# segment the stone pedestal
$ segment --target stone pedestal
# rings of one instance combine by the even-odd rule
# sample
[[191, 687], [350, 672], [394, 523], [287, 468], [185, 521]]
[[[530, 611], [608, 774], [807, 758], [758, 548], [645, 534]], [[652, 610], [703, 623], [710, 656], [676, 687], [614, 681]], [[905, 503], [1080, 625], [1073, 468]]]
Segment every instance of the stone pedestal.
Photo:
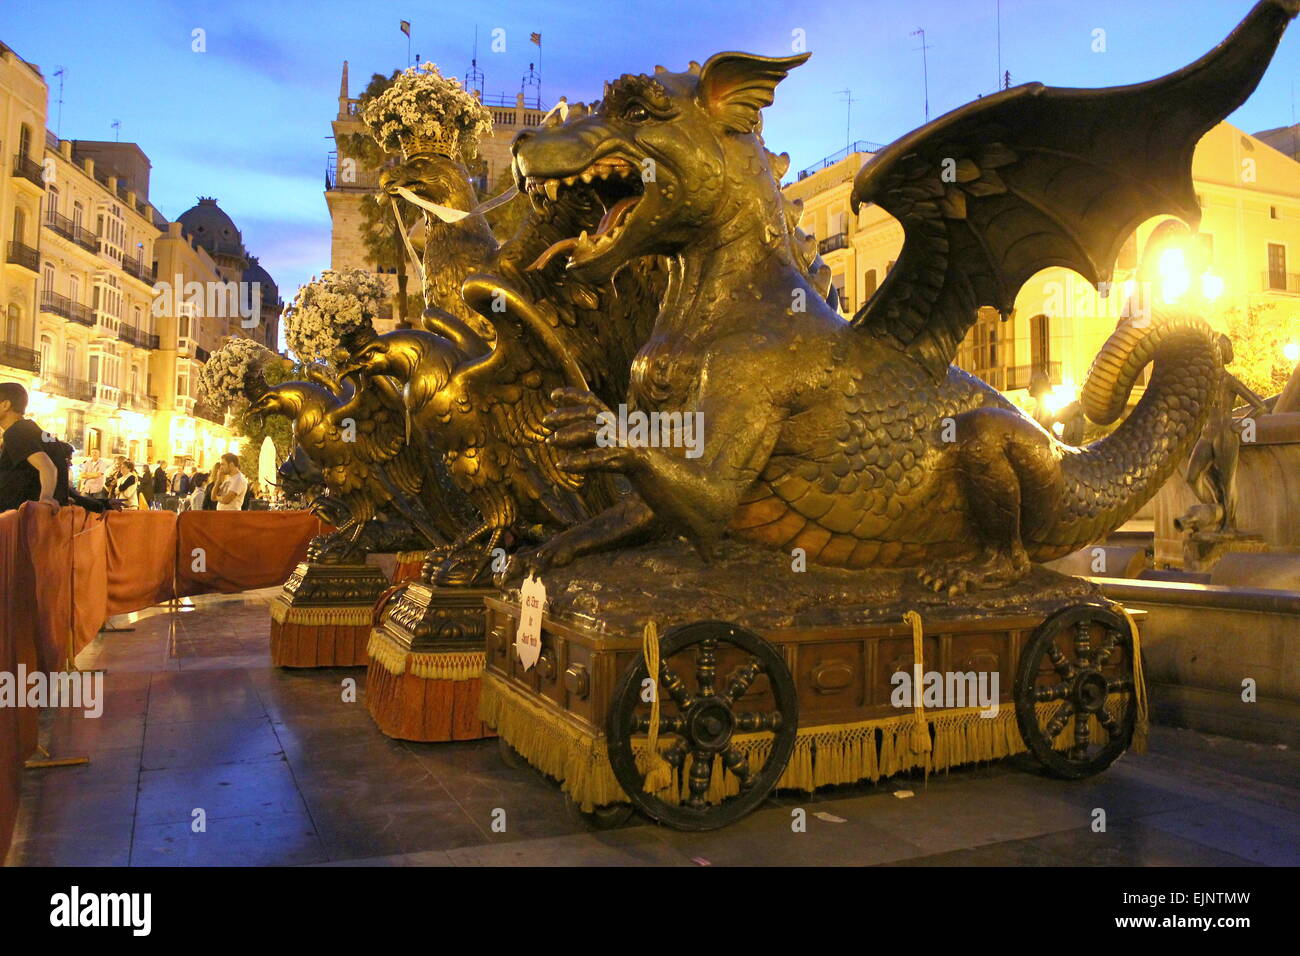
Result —
[[438, 588], [418, 581], [397, 592], [381, 613], [380, 620], [370, 635], [366, 658], [368, 666], [365, 697], [367, 709], [382, 732], [393, 738], [428, 742], [475, 739], [494, 735], [479, 720], [480, 679], [485, 657], [485, 597], [498, 594], [494, 589]]
[[338, 667], [365, 666], [368, 661], [366, 646], [371, 627], [374, 604], [390, 584], [382, 572], [374, 566], [317, 564], [305, 562], [299, 564], [273, 603], [271, 610], [271, 652], [273, 665], [287, 667]]

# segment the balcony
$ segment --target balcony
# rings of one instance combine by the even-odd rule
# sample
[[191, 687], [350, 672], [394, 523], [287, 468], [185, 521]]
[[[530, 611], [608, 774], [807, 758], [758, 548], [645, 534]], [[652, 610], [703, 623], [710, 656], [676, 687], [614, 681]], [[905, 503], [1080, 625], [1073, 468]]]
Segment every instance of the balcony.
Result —
[[46, 289], [41, 295], [40, 306], [40, 311], [64, 317], [87, 327], [93, 327], [95, 323], [93, 311], [87, 306], [77, 303], [68, 297], [56, 293]]
[[123, 392], [121, 396], [121, 407], [145, 413], [157, 411], [158, 403], [155, 397], [143, 394], [135, 394]]
[[15, 156], [13, 167], [13, 177], [27, 180], [43, 190], [45, 186], [43, 172], [41, 164], [24, 155], [19, 154]]
[[39, 272], [39, 254], [37, 250], [20, 242], [10, 241], [7, 248], [6, 261], [23, 267], [35, 272]]
[[92, 310], [93, 320], [90, 326], [99, 337], [118, 338], [121, 325], [120, 319], [106, 312], [98, 310]]
[[159, 335], [148, 333], [124, 323], [119, 326], [118, 335], [119, 339], [135, 347], [152, 350], [159, 349]]
[[824, 254], [843, 249], [848, 247], [847, 232], [841, 232], [818, 241], [818, 245], [819, 253]]
[[48, 392], [84, 402], [90, 402], [94, 396], [94, 388], [90, 382], [86, 380], [65, 375], [50, 374], [42, 377], [42, 389]]
[[1266, 292], [1271, 292], [1295, 294], [1300, 294], [1300, 273], [1288, 273], [1274, 272], [1270, 270], [1262, 273], [1262, 289]]
[[99, 241], [95, 234], [69, 218], [51, 210], [47, 212], [46, 226], [58, 235], [75, 243], [90, 252], [99, 253]]
[[121, 264], [124, 271], [129, 275], [152, 286], [156, 279], [154, 267], [145, 268], [144, 264], [136, 258], [128, 256], [123, 256]]
[[15, 369], [36, 373], [40, 372], [40, 356], [35, 350], [16, 344], [0, 341], [0, 365]]

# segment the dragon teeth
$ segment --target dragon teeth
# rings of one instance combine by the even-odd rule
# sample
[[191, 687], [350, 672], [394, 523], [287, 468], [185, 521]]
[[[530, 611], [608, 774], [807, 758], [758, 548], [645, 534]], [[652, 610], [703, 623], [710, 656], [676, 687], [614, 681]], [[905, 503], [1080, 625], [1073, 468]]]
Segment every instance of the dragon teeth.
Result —
[[544, 191], [549, 200], [553, 202], [557, 200], [560, 183], [556, 180], [552, 179], [547, 179], [544, 184]]

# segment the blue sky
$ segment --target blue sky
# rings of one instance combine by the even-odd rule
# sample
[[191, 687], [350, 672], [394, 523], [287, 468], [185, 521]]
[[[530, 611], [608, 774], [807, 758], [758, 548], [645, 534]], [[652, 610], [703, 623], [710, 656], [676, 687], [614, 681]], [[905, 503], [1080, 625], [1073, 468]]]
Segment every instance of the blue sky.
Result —
[[[121, 139], [138, 142], [153, 162], [150, 199], [172, 219], [203, 195], [216, 196], [289, 299], [298, 285], [329, 265], [329, 218], [323, 195], [323, 170], [343, 59], [350, 60], [354, 96], [373, 73], [406, 66], [407, 45], [398, 20], [413, 22], [412, 50], [454, 76], [466, 73], [477, 24], [487, 93], [513, 95], [538, 49], [527, 41], [530, 31], [542, 33], [543, 99], [594, 100], [605, 79], [662, 64], [673, 70], [727, 48], [778, 56], [790, 52], [793, 32], [801, 29], [813, 57], [782, 85], [764, 124], [768, 145], [789, 152], [796, 170], [844, 147], [846, 111], [841, 89], [852, 89], [851, 138], [887, 143], [923, 122], [922, 57], [914, 30], [926, 29], [931, 118], [998, 87], [997, 0], [873, 0], [865, 2], [742, 0], [601, 0], [431, 3], [358, 0], [227, 2], [81, 2], [4, 0], [0, 5], [0, 39], [43, 70], [52, 88], [49, 125], [57, 123], [57, 66], [67, 68], [61, 131], [63, 138], [113, 139], [112, 121], [121, 120]], [[1059, 86], [1106, 86], [1146, 80], [1179, 68], [1218, 43], [1252, 6], [1247, 0], [1001, 0], [1001, 62], [1015, 83], [1036, 80]], [[1300, 60], [1300, 37], [1292, 26], [1259, 90], [1230, 120], [1250, 132], [1292, 123]], [[206, 53], [191, 52], [191, 31], [206, 30]], [[505, 52], [489, 51], [492, 29], [505, 30]], [[1105, 30], [1106, 52], [1092, 52], [1096, 29]]]

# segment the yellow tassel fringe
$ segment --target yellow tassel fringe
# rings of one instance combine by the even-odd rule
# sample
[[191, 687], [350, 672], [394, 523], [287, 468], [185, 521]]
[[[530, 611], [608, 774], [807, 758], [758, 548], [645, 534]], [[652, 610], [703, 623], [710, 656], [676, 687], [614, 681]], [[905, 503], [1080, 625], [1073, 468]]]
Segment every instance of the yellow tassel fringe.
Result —
[[[828, 785], [873, 781], [919, 767], [928, 772], [1007, 757], [1026, 751], [1017, 726], [1014, 705], [1004, 704], [992, 718], [981, 717], [979, 708], [930, 711], [919, 725], [914, 713], [848, 724], [799, 728], [793, 752], [776, 788], [809, 791]], [[602, 805], [629, 802], [610, 767], [605, 736], [595, 736], [572, 718], [533, 699], [491, 672], [483, 673], [479, 716], [539, 771], [559, 781], [562, 787], [587, 813]], [[773, 739], [770, 734], [737, 735], [731, 740], [757, 770], [768, 757]], [[740, 791], [736, 775], [724, 771], [720, 757], [715, 757], [707, 800], [715, 804]], [[673, 767], [670, 787], [655, 794], [666, 802], [679, 802], [685, 793], [691, 765], [689, 758], [680, 769]], [[649, 754], [645, 738], [633, 738], [633, 750], [640, 772], [649, 771]], [[1059, 703], [1046, 702], [1036, 705], [1040, 724], [1048, 720]], [[1104, 732], [1094, 716], [1091, 720], [1094, 739], [1100, 739]], [[1112, 712], [1118, 717], [1121, 700], [1117, 694], [1111, 703]], [[672, 745], [658, 742], [660, 754]]]
[[407, 672], [420, 679], [463, 681], [479, 677], [485, 665], [485, 651], [463, 651], [422, 653], [412, 653], [399, 646], [379, 630], [372, 630], [367, 646], [367, 653], [370, 659], [394, 676], [401, 676]]
[[271, 603], [271, 619], [278, 624], [290, 624], [314, 626], [369, 626], [371, 622], [371, 606], [307, 607], [293, 607], [277, 600]]
[[1137, 624], [1126, 608], [1120, 605], [1120, 609], [1126, 619], [1129, 626], [1132, 640], [1132, 670], [1137, 711], [1132, 745], [1136, 753], [1142, 754], [1146, 753], [1149, 733], [1149, 705], [1141, 652], [1140, 632]]

